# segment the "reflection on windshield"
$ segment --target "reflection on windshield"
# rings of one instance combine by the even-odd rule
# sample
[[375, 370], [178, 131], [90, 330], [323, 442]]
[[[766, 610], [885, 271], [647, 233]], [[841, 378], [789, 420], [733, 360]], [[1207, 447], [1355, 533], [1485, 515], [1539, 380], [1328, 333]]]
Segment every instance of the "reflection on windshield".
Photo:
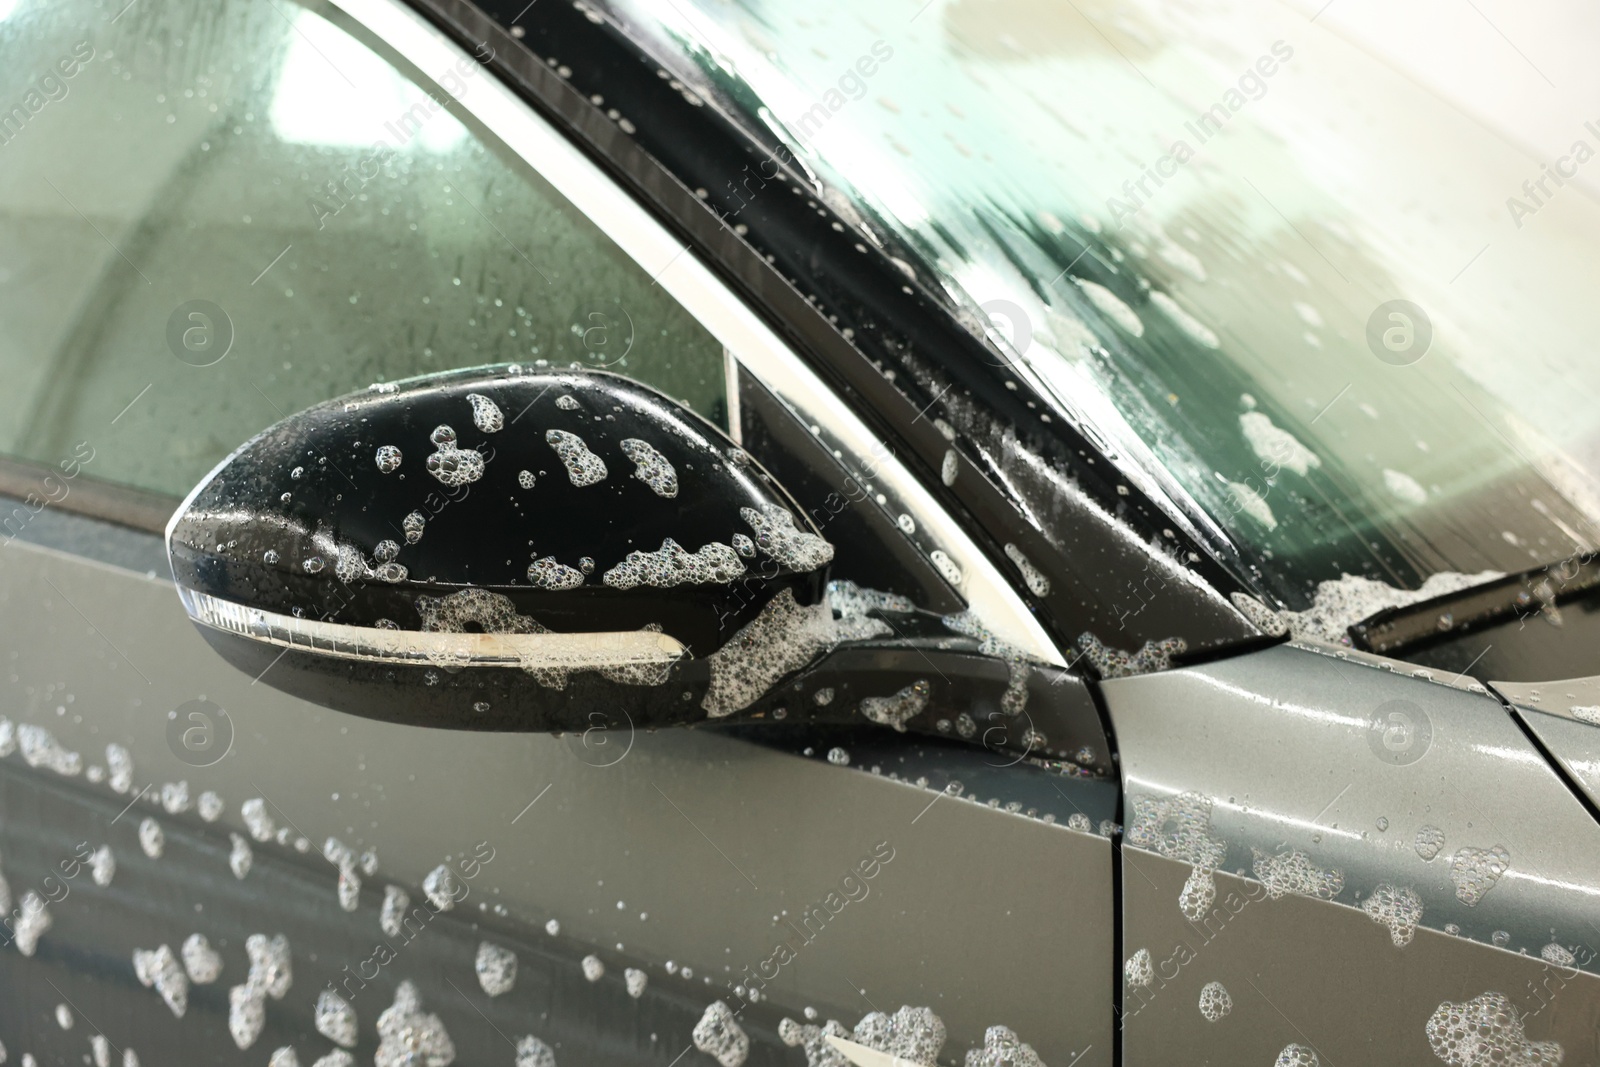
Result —
[[1600, 368], [1585, 356], [1598, 311], [1579, 289], [1600, 229], [1600, 211], [1576, 189], [1515, 227], [1502, 205], [1539, 166], [1397, 72], [1285, 7], [1261, 3], [1051, 5], [1030, 0], [935, 0], [920, 12], [827, 2], [796, 8], [753, 0], [648, 5], [625, 0], [612, 6], [740, 101], [754, 101], [745, 119], [777, 132], [820, 177], [841, 213], [912, 252], [962, 315], [1006, 352], [1017, 373], [1069, 417], [1111, 443], [1122, 471], [1227, 556], [1243, 555], [1256, 585], [1296, 607], [1308, 607], [1315, 582], [1351, 573], [1412, 589], [1434, 572], [1518, 571], [1595, 545], [1600, 514], [1600, 417], [1592, 403]]

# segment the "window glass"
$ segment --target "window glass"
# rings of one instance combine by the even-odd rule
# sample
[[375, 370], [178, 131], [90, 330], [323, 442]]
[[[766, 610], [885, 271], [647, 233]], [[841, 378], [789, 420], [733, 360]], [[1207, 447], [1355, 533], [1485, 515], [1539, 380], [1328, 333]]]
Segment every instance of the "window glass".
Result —
[[465, 54], [452, 81], [427, 82], [334, 7], [284, 2], [172, 5], [24, 0], [0, 12], [0, 292], [0, 452], [55, 465], [86, 440], [94, 452], [85, 474], [179, 496], [247, 437], [291, 412], [363, 386], [451, 368], [511, 362], [608, 366], [654, 386], [725, 426], [721, 346], [643, 271], [536, 173], [477, 124], [463, 106], [489, 89], [490, 72]]
[[[1223, 558], [1242, 558], [1241, 578], [1296, 607], [1308, 606], [1318, 583], [1350, 573], [1413, 589], [1434, 573], [1523, 570], [1600, 544], [1600, 364], [1592, 356], [1599, 306], [1589, 297], [1600, 211], [1580, 187], [1595, 135], [1574, 119], [1546, 138], [1549, 156], [1535, 156], [1417, 80], [1437, 41], [1393, 64], [1306, 10], [1257, 0], [1210, 0], [1190, 5], [1040, 3], [1035, 0], [930, 0], [896, 16], [847, 0], [793, 6], [762, 0], [606, 0], [612, 14], [652, 41], [673, 71], [780, 142], [771, 159], [816, 176], [831, 204], [898, 248], [974, 325], [1009, 348], [1017, 374], [1058, 411], [1108, 442], [1124, 475], [1186, 518]], [[733, 182], [734, 207], [759, 196], [775, 164], [763, 159], [759, 176]], [[1531, 100], [1498, 89], [1478, 94], [1502, 109]], [[1527, 144], [1527, 105], [1509, 135]]]

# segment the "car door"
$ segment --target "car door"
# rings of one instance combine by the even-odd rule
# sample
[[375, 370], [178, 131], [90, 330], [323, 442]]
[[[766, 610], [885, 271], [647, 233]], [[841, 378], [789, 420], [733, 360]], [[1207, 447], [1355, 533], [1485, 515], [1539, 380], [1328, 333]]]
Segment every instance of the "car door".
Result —
[[1121, 852], [1126, 955], [1122, 1023], [1127, 1063], [1161, 1063], [1178, 1046], [1196, 1063], [1333, 1063], [1450, 1064], [1594, 1062], [1600, 1013], [1593, 913], [1600, 825], [1499, 698], [1482, 684], [1308, 639], [1205, 665], [1103, 683], [1126, 777], [1128, 825]]
[[[464, 50], [388, 0], [189, 6], [22, 2], [0, 17], [0, 66], [18, 75], [0, 115], [0, 221], [9, 255], [0, 292], [7, 537], [0, 558], [9, 695], [0, 732], [0, 859], [9, 923], [0, 960], [0, 1041], [23, 1062], [313, 1061], [587, 1063], [835, 1063], [821, 1028], [924, 1063], [974, 1050], [999, 1058], [1014, 1034], [1050, 1063], [1113, 1063], [1115, 793], [1107, 738], [1092, 701], [984, 549], [824, 382], [687, 250], [483, 68], [490, 46]], [[419, 374], [491, 363], [604, 369], [649, 385], [727, 433], [784, 482], [838, 550], [833, 576], [972, 619], [1055, 674], [1032, 695], [1028, 721], [1053, 725], [1016, 755], [1018, 728], [935, 696], [928, 736], [870, 729], [590, 730], [564, 736], [436, 731], [352, 717], [292, 698], [223, 664], [190, 625], [171, 583], [159, 531], [186, 491], [256, 431], [314, 403]], [[425, 522], [460, 502], [444, 487], [427, 495]], [[343, 478], [311, 455], [296, 478]], [[869, 675], [846, 699], [877, 696]]]

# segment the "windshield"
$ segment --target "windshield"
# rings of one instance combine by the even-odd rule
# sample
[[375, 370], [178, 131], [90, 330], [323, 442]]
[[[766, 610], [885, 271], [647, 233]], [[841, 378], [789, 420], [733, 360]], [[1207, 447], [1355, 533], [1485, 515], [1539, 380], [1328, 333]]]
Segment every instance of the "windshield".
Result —
[[1294, 608], [1307, 606], [1318, 582], [1350, 573], [1413, 589], [1434, 573], [1522, 570], [1593, 547], [1599, 539], [1600, 362], [1589, 358], [1600, 309], [1584, 292], [1600, 243], [1590, 164], [1600, 133], [1576, 116], [1550, 156], [1531, 154], [1362, 46], [1333, 19], [1268, 2], [1046, 4], [1035, 0], [930, 0], [922, 10], [822, 0], [799, 7], [753, 0], [615, 1], [614, 16], [651, 39], [746, 125], [763, 127], [786, 142], [836, 205], [939, 284], [943, 297], [1006, 352], [1019, 377], [1075, 423], [1109, 443], [1121, 470], [1227, 557], [1242, 560], [1247, 582]]

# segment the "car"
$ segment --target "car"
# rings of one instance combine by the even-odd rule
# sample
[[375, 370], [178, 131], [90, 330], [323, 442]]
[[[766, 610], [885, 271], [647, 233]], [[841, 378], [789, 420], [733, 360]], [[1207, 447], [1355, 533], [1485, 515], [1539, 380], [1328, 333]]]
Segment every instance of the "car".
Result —
[[[1593, 130], [1545, 168], [1508, 143], [1471, 79], [1405, 74], [1344, 14], [1208, 2], [1182, 11], [971, 0], [878, 9], [832, 2], [252, 0], [226, 5], [22, 0], [0, 6], [1, 357], [6, 373], [0, 560], [8, 698], [0, 712], [0, 1061], [113, 1063], [771, 1065], [1574, 1064], [1600, 1061], [1600, 599], [1600, 440], [1588, 281], [1599, 216], [1580, 190]], [[1478, 81], [1514, 85], [1515, 55]]]

